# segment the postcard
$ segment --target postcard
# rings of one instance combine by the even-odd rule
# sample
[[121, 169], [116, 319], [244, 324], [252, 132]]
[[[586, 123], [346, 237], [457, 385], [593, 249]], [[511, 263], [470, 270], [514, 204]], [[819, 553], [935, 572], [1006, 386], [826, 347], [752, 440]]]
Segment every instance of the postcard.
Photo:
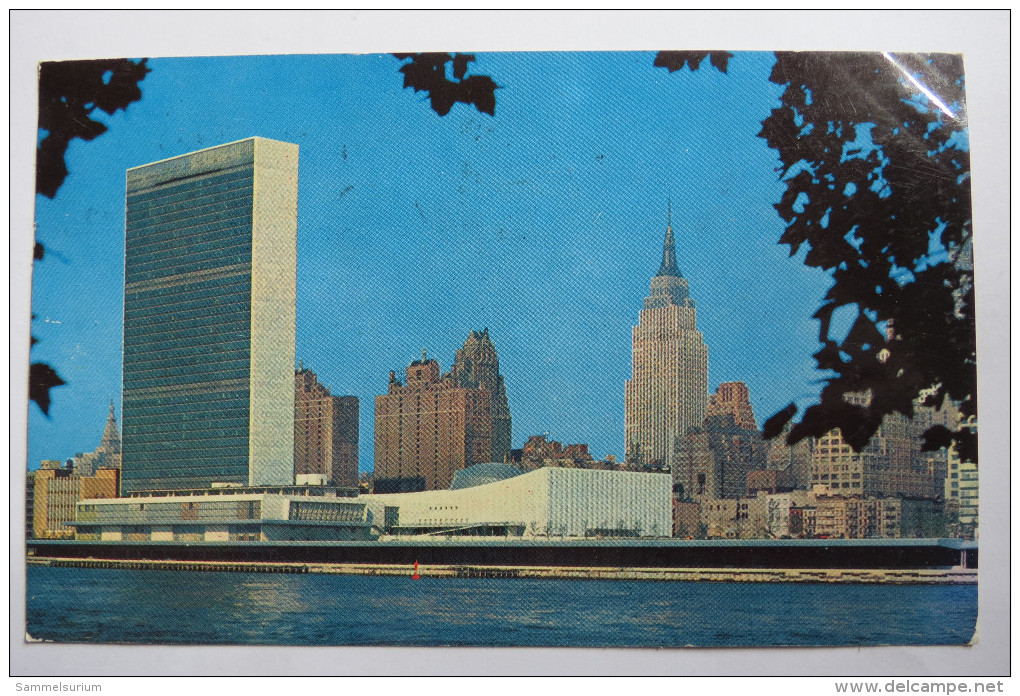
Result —
[[967, 87], [963, 55], [937, 52], [641, 51], [310, 54], [47, 61], [40, 65], [25, 525], [27, 640], [61, 644], [619, 648], [969, 645], [977, 629], [980, 528], [975, 290]]

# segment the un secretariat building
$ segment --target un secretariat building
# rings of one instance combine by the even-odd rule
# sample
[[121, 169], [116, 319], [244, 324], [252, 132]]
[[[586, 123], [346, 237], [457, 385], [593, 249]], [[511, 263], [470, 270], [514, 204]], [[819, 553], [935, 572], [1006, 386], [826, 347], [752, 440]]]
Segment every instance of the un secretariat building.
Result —
[[125, 256], [122, 495], [142, 490], [196, 489], [219, 482], [255, 486], [293, 484], [293, 443], [298, 146], [262, 138], [251, 138], [130, 169], [127, 173]]

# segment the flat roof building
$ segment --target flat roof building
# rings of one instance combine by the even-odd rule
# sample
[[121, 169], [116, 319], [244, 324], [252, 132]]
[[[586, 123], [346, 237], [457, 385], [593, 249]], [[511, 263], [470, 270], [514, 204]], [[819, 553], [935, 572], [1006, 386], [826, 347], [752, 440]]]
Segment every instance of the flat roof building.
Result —
[[358, 483], [359, 402], [356, 396], [333, 396], [328, 388], [320, 383], [316, 374], [301, 364], [295, 375], [295, 406], [294, 461], [295, 477], [298, 482], [315, 478], [334, 486], [356, 487]]
[[298, 146], [256, 137], [179, 156], [128, 170], [126, 192], [122, 471], [122, 493], [155, 489], [206, 488], [216, 481], [248, 485], [287, 485], [294, 481], [294, 383]]
[[455, 472], [468, 466], [492, 460], [493, 429], [493, 395], [483, 387], [466, 387], [450, 373], [442, 375], [437, 359], [428, 359], [423, 350], [422, 359], [411, 362], [406, 371], [406, 383], [402, 384], [391, 372], [387, 393], [375, 397], [375, 491], [386, 492], [445, 489], [451, 484]]
[[312, 491], [292, 487], [273, 490], [168, 491], [165, 495], [157, 494], [108, 500], [87, 500], [77, 505], [76, 538], [80, 540], [210, 542], [243, 541], [337, 541], [369, 539], [371, 523], [364, 503], [346, 496], [347, 491], [322, 487]]
[[396, 536], [487, 536], [545, 538], [669, 537], [672, 533], [672, 504], [671, 477], [667, 474], [556, 468], [543, 468], [521, 474], [515, 467], [485, 462], [466, 469], [458, 478], [466, 485], [471, 479], [485, 483], [456, 489], [406, 493], [362, 495], [357, 499], [366, 503], [376, 519], [392, 518], [387, 531]]
[[75, 530], [69, 525], [75, 521], [77, 502], [88, 499], [114, 498], [117, 493], [119, 471], [115, 469], [99, 469], [89, 476], [78, 475], [71, 468], [43, 468], [33, 472], [31, 479], [33, 486], [33, 506], [31, 524], [32, 536], [36, 538], [71, 538]]

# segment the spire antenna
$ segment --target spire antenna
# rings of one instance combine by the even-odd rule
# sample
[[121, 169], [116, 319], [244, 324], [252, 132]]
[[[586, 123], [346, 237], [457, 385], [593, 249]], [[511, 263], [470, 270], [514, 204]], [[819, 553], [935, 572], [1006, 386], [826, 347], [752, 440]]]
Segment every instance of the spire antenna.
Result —
[[668, 198], [667, 219], [667, 228], [663, 248], [662, 262], [656, 276], [669, 276], [682, 277], [676, 259], [675, 244], [671, 221], [671, 197]]

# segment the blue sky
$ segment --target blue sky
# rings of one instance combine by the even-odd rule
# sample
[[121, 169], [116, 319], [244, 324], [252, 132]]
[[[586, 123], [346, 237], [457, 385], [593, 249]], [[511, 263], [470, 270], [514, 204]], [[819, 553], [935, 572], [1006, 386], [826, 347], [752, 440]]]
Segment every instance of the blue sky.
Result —
[[747, 382], [759, 423], [793, 399], [805, 406], [818, 391], [811, 353], [816, 349], [816, 324], [809, 319], [829, 283], [827, 276], [804, 267], [777, 243], [783, 224], [772, 206], [781, 195], [776, 156], [756, 134], [782, 89], [768, 82], [772, 53], [736, 53], [726, 76], [708, 67], [675, 73], [652, 67], [654, 53], [480, 53], [471, 71], [492, 76], [499, 85], [495, 118], [458, 103], [445, 118], [432, 112], [424, 95], [401, 89], [400, 63], [390, 55], [157, 59], [141, 86], [144, 99], [105, 121], [111, 130], [89, 144], [74, 140], [66, 157], [70, 175], [54, 200], [36, 200], [37, 237], [49, 250], [33, 276], [34, 359], [52, 363], [69, 384], [54, 391], [50, 419], [29, 406], [29, 468], [97, 447], [111, 399], [120, 413], [124, 179], [127, 168], [254, 135], [297, 143], [301, 149], [298, 237], [297, 356], [337, 393], [361, 398], [361, 470], [372, 469], [374, 396], [386, 391], [388, 371], [400, 372], [425, 349], [446, 368], [471, 329], [489, 328], [506, 379], [516, 447], [533, 434], [590, 445], [594, 456], [623, 455], [624, 382], [630, 374], [630, 332], [660, 259], [668, 196], [672, 197], [678, 260], [698, 307], [698, 323], [708, 345], [710, 388], [734, 379]]

